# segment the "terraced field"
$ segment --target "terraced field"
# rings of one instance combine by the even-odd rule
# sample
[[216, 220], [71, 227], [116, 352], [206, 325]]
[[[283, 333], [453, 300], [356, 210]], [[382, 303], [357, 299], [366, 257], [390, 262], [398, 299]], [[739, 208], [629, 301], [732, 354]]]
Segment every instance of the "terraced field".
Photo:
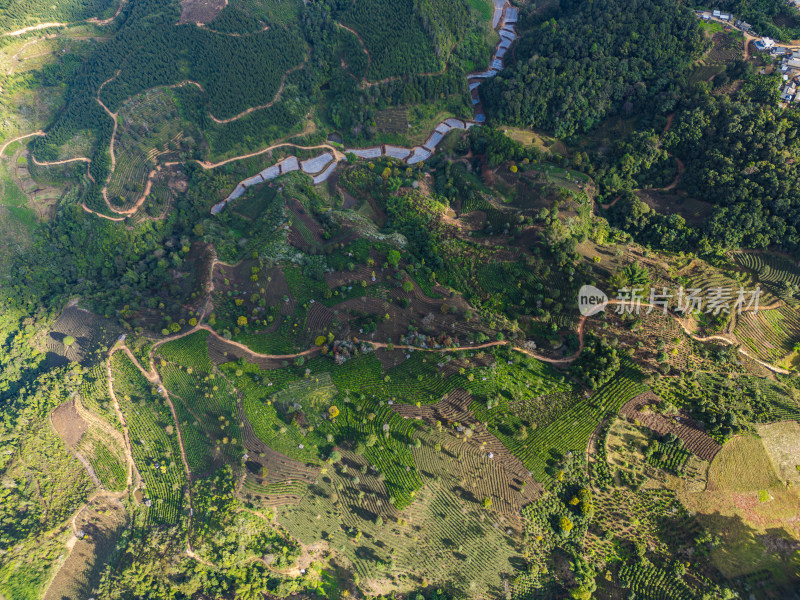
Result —
[[694, 421], [685, 413], [668, 418], [655, 411], [653, 406], [662, 401], [657, 395], [651, 392], [646, 392], [630, 400], [620, 410], [620, 415], [649, 429], [662, 436], [669, 434], [673, 434], [682, 440], [686, 448], [701, 459], [710, 462], [722, 447], [715, 441]]
[[751, 252], [736, 252], [733, 256], [736, 263], [756, 274], [760, 282], [770, 291], [775, 294], [781, 294], [784, 285], [800, 286], [800, 268], [795, 261], [780, 255]]
[[155, 524], [175, 524], [182, 510], [186, 481], [185, 473], [180, 461], [180, 454], [173, 420], [169, 408], [165, 406], [163, 400], [125, 354], [117, 351], [111, 358], [114, 391], [130, 431], [131, 448], [137, 468], [144, 481], [143, 499], [149, 521]]
[[618, 375], [591, 395], [582, 399], [563, 412], [558, 420], [545, 426], [536, 428], [523, 439], [515, 438], [513, 432], [519, 430], [525, 423], [515, 415], [509, 416], [496, 408], [485, 410], [473, 405], [473, 411], [479, 420], [488, 422], [489, 428], [515, 456], [519, 457], [526, 468], [532, 472], [535, 479], [547, 487], [553, 483], [556, 473], [547, 464], [553, 457], [573, 453], [585, 453], [592, 434], [605, 417], [615, 414], [626, 402], [646, 390], [646, 386], [641, 382], [643, 376], [634, 368], [629, 366], [622, 369]]
[[107, 194], [114, 207], [121, 211], [128, 211], [147, 193], [153, 193], [150, 188], [155, 190], [155, 195], [151, 202], [160, 207], [168, 207], [171, 202], [171, 190], [163, 183], [147, 184], [155, 175], [159, 155], [179, 149], [183, 133], [182, 123], [172, 97], [166, 90], [158, 89], [136, 97], [119, 110], [117, 138], [113, 146], [116, 165], [107, 183]]
[[800, 340], [800, 318], [793, 309], [785, 306], [772, 310], [766, 310], [756, 313], [748, 312], [744, 313], [738, 318], [734, 332], [738, 340], [757, 357], [769, 362], [778, 363], [793, 351], [794, 347]]

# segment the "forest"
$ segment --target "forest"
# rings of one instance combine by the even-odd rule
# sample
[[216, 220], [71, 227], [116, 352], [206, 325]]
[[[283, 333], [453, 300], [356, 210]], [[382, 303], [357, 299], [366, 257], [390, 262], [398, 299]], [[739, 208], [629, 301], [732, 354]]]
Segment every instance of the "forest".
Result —
[[[346, 3], [318, 0], [308, 3], [297, 26], [265, 26], [237, 7], [226, 7], [206, 29], [189, 24], [175, 26], [178, 16], [177, 4], [168, 0], [146, 0], [126, 5], [110, 27], [115, 35], [96, 49], [73, 77], [69, 78], [65, 109], [49, 127], [47, 137], [36, 140], [32, 149], [39, 160], [54, 160], [63, 144], [83, 130], [92, 130], [97, 140], [89, 171], [96, 182], [105, 180], [109, 167], [108, 145], [113, 124], [97, 101], [98, 97], [113, 113], [126, 100], [150, 88], [192, 81], [203, 87], [203, 99], [190, 99], [186, 113], [205, 131], [211, 150], [220, 156], [239, 148], [255, 149], [298, 129], [303, 117], [314, 104], [333, 127], [362, 141], [374, 135], [374, 110], [391, 106], [461, 96], [465, 113], [469, 109], [464, 73], [486, 63], [491, 52], [485, 26], [466, 2], [409, 1], [402, 11], [391, 3]], [[359, 39], [336, 23], [347, 23], [358, 31], [370, 54], [367, 61]], [[270, 105], [224, 125], [214, 121], [232, 118], [252, 107]], [[89, 188], [90, 204], [96, 202], [97, 189]], [[361, 80], [380, 80], [366, 87]]]
[[693, 12], [684, 6], [667, 0], [598, 0], [591, 2], [564, 0], [557, 5], [561, 8], [528, 15], [523, 25], [526, 30], [514, 53], [516, 58], [507, 69], [481, 87], [480, 92], [489, 121], [546, 130], [558, 137], [566, 137], [592, 129], [606, 117], [617, 114], [629, 115], [645, 111], [662, 112], [674, 106], [678, 98], [682, 79], [691, 64], [707, 47]]
[[108, 14], [112, 14], [118, 5], [116, 0], [68, 0], [56, 2], [49, 0], [1, 0], [0, 5], [0, 33], [6, 32], [36, 25], [40, 23], [67, 22], [73, 22], [93, 18], [103, 18]]
[[81, 129], [91, 129], [97, 132], [99, 141], [91, 169], [96, 180], [103, 180], [108, 159], [107, 150], [112, 123], [96, 100], [97, 95], [114, 112], [123, 101], [138, 93], [156, 86], [174, 84], [189, 79], [198, 81], [205, 89], [207, 110], [220, 119], [234, 116], [250, 107], [265, 104], [273, 99], [287, 71], [303, 63], [305, 51], [301, 39], [280, 27], [247, 36], [225, 36], [191, 25], [174, 26], [178, 15], [174, 4], [164, 0], [149, 0], [145, 2], [126, 4], [119, 18], [119, 29], [111, 39], [96, 50], [70, 84], [66, 109], [49, 129], [47, 138], [40, 140], [33, 151], [44, 160], [51, 160], [59, 147]]
[[[800, 115], [794, 111], [784, 111], [777, 106], [779, 78], [748, 74], [741, 90], [732, 96], [712, 94], [708, 84], [700, 84], [679, 103], [671, 129], [660, 137], [654, 133], [638, 133], [618, 143], [618, 152], [605, 158], [598, 172], [606, 199], [621, 198], [610, 211], [610, 221], [635, 235], [638, 240], [656, 247], [689, 250], [699, 246], [699, 250], [778, 247], [797, 256], [800, 251], [800, 223], [798, 219], [800, 172], [795, 160], [786, 159], [800, 155], [800, 142], [797, 137]], [[632, 190], [654, 181], [652, 175], [669, 165], [669, 156], [675, 155], [687, 166], [678, 186], [692, 197], [712, 204], [714, 209], [701, 229], [691, 228], [680, 215], [663, 216], [650, 209], [633, 194]]]

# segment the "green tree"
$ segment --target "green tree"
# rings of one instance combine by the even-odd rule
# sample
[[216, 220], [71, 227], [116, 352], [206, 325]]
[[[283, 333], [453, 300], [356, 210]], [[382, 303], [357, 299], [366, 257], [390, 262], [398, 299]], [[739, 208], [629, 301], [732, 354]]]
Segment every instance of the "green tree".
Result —
[[400, 253], [396, 250], [393, 249], [388, 252], [387, 256], [387, 260], [388, 264], [394, 268], [398, 267], [401, 257]]

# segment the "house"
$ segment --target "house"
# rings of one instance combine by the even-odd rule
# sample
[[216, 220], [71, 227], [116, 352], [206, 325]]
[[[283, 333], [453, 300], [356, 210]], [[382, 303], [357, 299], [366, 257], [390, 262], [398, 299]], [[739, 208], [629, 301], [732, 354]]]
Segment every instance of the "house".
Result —
[[775, 45], [774, 41], [768, 37], [762, 37], [761, 39], [754, 42], [755, 47], [758, 51], [771, 50]]
[[784, 87], [781, 93], [781, 98], [783, 102], [791, 102], [795, 96], [797, 90], [794, 83], [790, 83]]
[[773, 55], [778, 56], [784, 56], [790, 54], [791, 51], [788, 48], [780, 46], [775, 46], [771, 51]]
[[731, 21], [732, 19], [732, 15], [729, 13], [721, 13], [719, 16], [720, 19], [724, 21]]
[[752, 26], [748, 23], [741, 20], [737, 20], [734, 25], [741, 30], [747, 32], [751, 30]]
[[721, 11], [719, 10], [713, 10], [712, 14], [714, 18], [720, 18], [721, 15]]
[[789, 69], [800, 69], [800, 58], [796, 58], [792, 57], [784, 61], [784, 65]]
[[711, 12], [705, 11], [700, 13], [699, 12], [699, 16], [702, 20], [709, 21], [712, 17], [712, 16]]

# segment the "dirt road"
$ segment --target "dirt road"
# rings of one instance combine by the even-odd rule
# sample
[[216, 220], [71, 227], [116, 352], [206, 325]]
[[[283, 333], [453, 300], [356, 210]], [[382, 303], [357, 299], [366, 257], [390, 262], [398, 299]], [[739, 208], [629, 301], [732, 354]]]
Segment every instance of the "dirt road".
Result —
[[31, 137], [37, 136], [42, 137], [46, 135], [44, 131], [39, 130], [31, 133], [21, 135], [14, 138], [10, 139], [3, 143], [0, 147], [0, 158], [3, 155], [7, 147], [14, 142], [22, 140]]
[[57, 22], [47, 22], [36, 25], [27, 27], [13, 31], [4, 33], [3, 36], [19, 36], [30, 32], [49, 28], [58, 27], [62, 27], [69, 26], [71, 23]]

